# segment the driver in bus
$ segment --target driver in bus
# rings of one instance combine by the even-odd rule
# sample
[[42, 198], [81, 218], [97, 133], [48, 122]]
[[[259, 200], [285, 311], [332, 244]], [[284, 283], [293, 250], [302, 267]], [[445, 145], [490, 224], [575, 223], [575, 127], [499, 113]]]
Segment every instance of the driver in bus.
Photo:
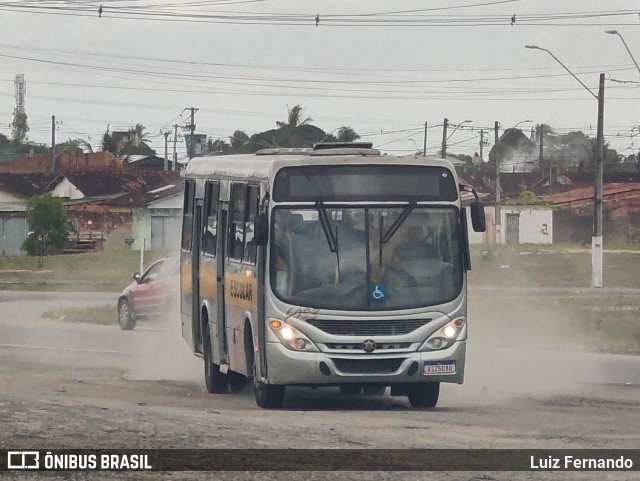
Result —
[[422, 260], [434, 259], [439, 256], [437, 248], [434, 246], [425, 242], [422, 228], [418, 226], [413, 226], [408, 228], [407, 234], [408, 240], [404, 243], [397, 246], [394, 250], [392, 258], [393, 265], [397, 266], [401, 263]]

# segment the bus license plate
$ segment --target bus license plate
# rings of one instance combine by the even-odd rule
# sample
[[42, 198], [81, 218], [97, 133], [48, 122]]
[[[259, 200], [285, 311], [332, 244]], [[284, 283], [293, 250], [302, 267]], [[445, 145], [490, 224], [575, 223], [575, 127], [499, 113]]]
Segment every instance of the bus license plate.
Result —
[[423, 371], [423, 375], [449, 374], [455, 374], [456, 370], [455, 361], [425, 361]]

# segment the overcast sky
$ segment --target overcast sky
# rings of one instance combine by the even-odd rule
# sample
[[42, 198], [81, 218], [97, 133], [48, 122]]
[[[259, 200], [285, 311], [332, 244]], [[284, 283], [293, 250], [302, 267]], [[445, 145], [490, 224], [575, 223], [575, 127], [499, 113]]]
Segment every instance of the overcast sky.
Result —
[[[428, 121], [428, 150], [435, 153], [440, 146], [444, 116], [454, 125], [471, 119], [450, 137], [448, 152], [472, 154], [478, 150], [479, 128], [492, 128], [496, 119], [506, 129], [523, 120], [533, 120], [519, 126], [528, 131], [533, 124], [547, 123], [561, 133], [577, 130], [596, 136], [597, 101], [546, 52], [524, 49], [527, 43], [549, 49], [597, 95], [599, 71], [606, 73], [605, 139], [623, 154], [637, 153], [640, 141], [637, 136], [640, 117], [640, 75], [619, 36], [605, 34], [605, 29], [618, 29], [635, 57], [640, 60], [640, 13], [638, 0], [323, 0], [155, 0], [51, 1], [36, 0], [0, 0], [0, 132], [8, 135], [14, 107], [14, 76], [22, 72], [27, 82], [26, 108], [32, 141], [51, 144], [51, 115], [62, 122], [56, 133], [58, 140], [81, 137], [98, 147], [105, 129], [125, 129], [141, 122], [152, 135], [152, 146], [162, 156], [165, 138], [159, 133], [187, 120], [186, 107], [197, 107], [197, 131], [220, 139], [240, 128], [250, 134], [275, 127], [276, 120], [286, 120], [287, 106], [302, 105], [314, 124], [328, 132], [347, 124], [383, 150], [401, 153], [422, 149], [424, 124]], [[102, 18], [98, 18], [98, 6], [103, 3]]]

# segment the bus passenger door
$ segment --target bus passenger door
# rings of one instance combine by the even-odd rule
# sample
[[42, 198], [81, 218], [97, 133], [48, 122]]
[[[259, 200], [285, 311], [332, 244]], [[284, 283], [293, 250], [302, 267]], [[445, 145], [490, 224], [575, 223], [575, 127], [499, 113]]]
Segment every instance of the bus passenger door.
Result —
[[203, 353], [203, 345], [202, 332], [200, 322], [200, 256], [201, 244], [202, 222], [202, 216], [203, 204], [202, 199], [197, 199], [194, 211], [194, 228], [192, 248], [192, 315], [192, 328], [195, 350], [194, 352]]
[[253, 238], [253, 224], [257, 210], [258, 194], [258, 187], [241, 182], [231, 183], [229, 208], [227, 222], [227, 238], [225, 268], [225, 317], [230, 369], [241, 374], [247, 374], [245, 346], [245, 319], [249, 318], [255, 320], [257, 316], [256, 248], [255, 242]]
[[181, 325], [182, 335], [185, 340], [193, 352], [197, 351], [194, 336], [192, 315], [193, 313], [193, 273], [195, 268], [193, 265], [193, 242], [194, 222], [195, 196], [196, 186], [195, 181], [187, 180], [185, 184], [182, 229], [181, 238], [180, 261], [180, 305]]
[[216, 273], [217, 287], [216, 293], [217, 303], [216, 308], [218, 349], [221, 365], [229, 363], [227, 335], [226, 330], [225, 301], [225, 266], [226, 238], [225, 233], [227, 232], [228, 206], [227, 202], [221, 203], [218, 214], [218, 250], [219, 254], [217, 257]]

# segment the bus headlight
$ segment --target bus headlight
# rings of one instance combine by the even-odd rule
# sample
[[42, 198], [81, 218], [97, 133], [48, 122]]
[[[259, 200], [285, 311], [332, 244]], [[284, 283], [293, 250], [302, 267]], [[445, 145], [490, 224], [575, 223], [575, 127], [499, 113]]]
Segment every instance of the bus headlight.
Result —
[[276, 335], [281, 343], [282, 344], [289, 349], [296, 351], [318, 352], [318, 350], [312, 341], [306, 336], [290, 325], [276, 319], [269, 319], [269, 326]]
[[444, 349], [452, 345], [457, 340], [465, 325], [465, 318], [458, 318], [446, 324], [430, 336], [424, 344], [422, 349], [435, 350], [439, 350]]

